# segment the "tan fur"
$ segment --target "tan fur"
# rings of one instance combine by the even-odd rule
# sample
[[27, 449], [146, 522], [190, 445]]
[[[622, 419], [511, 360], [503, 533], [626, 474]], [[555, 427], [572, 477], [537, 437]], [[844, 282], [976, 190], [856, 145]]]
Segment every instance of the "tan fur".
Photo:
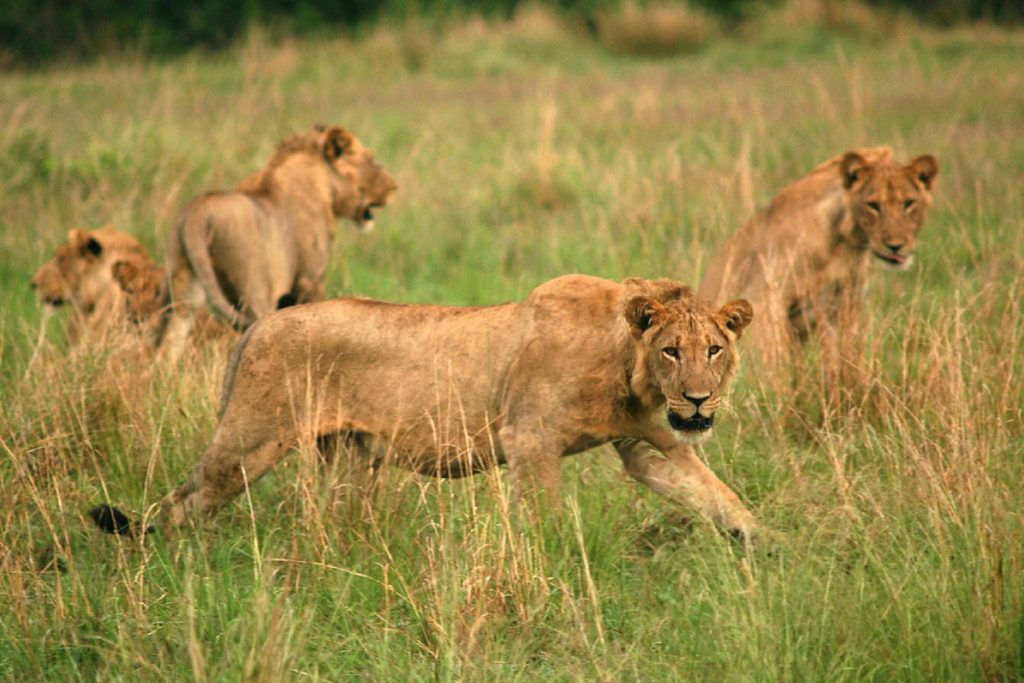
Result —
[[[560, 458], [617, 439], [639, 439], [659, 450], [623, 457], [628, 472], [661, 493], [692, 503], [727, 529], [746, 534], [753, 530], [753, 519], [736, 497], [684, 444], [708, 435], [713, 408], [736, 368], [735, 341], [752, 318], [750, 305], [741, 300], [715, 310], [677, 282], [631, 279], [620, 283], [574, 274], [538, 286], [524, 302], [477, 308], [393, 304], [354, 297], [285, 309], [264, 318], [251, 327], [236, 350], [226, 374], [218, 427], [206, 452], [186, 482], [163, 501], [171, 527], [218, 509], [272, 468], [292, 447], [334, 435], [355, 446], [375, 466], [384, 460], [432, 476], [459, 477], [508, 463], [517, 492], [541, 489], [557, 505]], [[669, 414], [676, 408], [687, 411], [692, 420]]]
[[[165, 306], [167, 288], [164, 269], [152, 259], [145, 247], [133, 236], [108, 226], [92, 231], [77, 229], [70, 231], [68, 242], [58, 247], [56, 254], [37, 271], [30, 282], [41, 302], [51, 310], [67, 304], [71, 310], [67, 322], [67, 335], [73, 345], [104, 342], [114, 333], [125, 332], [139, 335], [147, 344], [151, 344]], [[203, 339], [215, 339], [231, 336], [231, 330], [203, 310], [197, 319], [197, 336]]]
[[[67, 321], [67, 334], [73, 344], [102, 340], [115, 330], [121, 330], [153, 314], [159, 306], [158, 290], [162, 272], [137, 238], [108, 226], [95, 230], [72, 229], [69, 233], [68, 241], [57, 248], [57, 253], [37, 271], [31, 282], [41, 302], [48, 307], [68, 305], [71, 310]], [[126, 291], [118, 277], [131, 271], [134, 290]]]
[[822, 334], [837, 355], [840, 342], [856, 337], [867, 272], [872, 261], [899, 268], [909, 267], [931, 198], [930, 189], [938, 168], [935, 158], [926, 154], [903, 166], [892, 159], [892, 150], [884, 146], [854, 151], [828, 161], [780, 193], [769, 206], [756, 214], [743, 228], [732, 235], [710, 265], [698, 292], [714, 302], [743, 295], [757, 308], [759, 320], [749, 344], [759, 358], [756, 369], [776, 371], [788, 361], [799, 343], [813, 333]]
[[113, 279], [126, 295], [126, 311], [131, 322], [141, 324], [154, 320], [163, 307], [166, 287], [164, 269], [153, 260], [119, 260], [113, 264], [112, 273]]
[[363, 232], [373, 228], [373, 210], [386, 204], [397, 187], [392, 176], [377, 163], [372, 153], [344, 128], [320, 126], [282, 141], [268, 165], [239, 184], [234, 191], [209, 192], [189, 204], [167, 244], [167, 261], [173, 304], [161, 335], [161, 352], [173, 358], [179, 356], [197, 311], [205, 304], [236, 329], [244, 330], [255, 320], [280, 307], [322, 299], [336, 218], [350, 218]]

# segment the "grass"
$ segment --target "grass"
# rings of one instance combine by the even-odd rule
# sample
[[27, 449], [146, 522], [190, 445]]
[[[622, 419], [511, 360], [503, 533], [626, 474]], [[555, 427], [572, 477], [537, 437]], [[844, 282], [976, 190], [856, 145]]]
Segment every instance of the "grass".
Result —
[[[0, 395], [0, 678], [8, 680], [257, 680], [362, 678], [412, 680], [1012, 680], [1024, 677], [1024, 492], [1024, 297], [1019, 236], [1024, 226], [1024, 72], [1024, 35], [982, 27], [937, 33], [902, 23], [898, 31], [841, 33], [771, 21], [745, 40], [721, 37], [693, 54], [649, 61], [623, 57], [571, 33], [543, 13], [527, 12], [502, 25], [466, 19], [423, 41], [404, 28], [382, 28], [360, 39], [272, 44], [257, 35], [234, 51], [161, 63], [119, 61], [0, 76]], [[522, 534], [512, 521], [505, 472], [445, 483], [393, 470], [370, 492], [351, 487], [345, 462], [325, 476], [310, 453], [297, 453], [209, 524], [175, 545], [102, 538], [83, 519], [90, 504], [107, 499], [142, 513], [191, 469], [211, 432], [226, 349], [204, 346], [174, 370], [161, 370], [103, 348], [68, 355], [53, 324], [49, 342], [29, 368], [40, 319], [27, 280], [71, 227], [116, 223], [158, 252], [178, 209], [203, 189], [231, 184], [265, 162], [278, 138], [318, 121], [344, 123], [375, 151], [402, 187], [369, 237], [339, 226], [328, 291], [411, 301], [478, 305], [522, 297], [537, 283], [572, 270], [611, 277], [668, 275], [694, 283], [722, 240], [777, 191], [825, 158], [858, 145], [892, 143], [901, 159], [931, 151], [941, 162], [935, 201], [912, 273], [875, 273], [869, 295], [867, 372], [875, 387], [868, 406], [819, 425], [814, 404], [761, 395], [741, 379], [706, 458], [777, 536], [773, 551], [744, 555], [710, 528], [627, 481], [606, 449], [564, 463], [566, 511], [545, 530]]]

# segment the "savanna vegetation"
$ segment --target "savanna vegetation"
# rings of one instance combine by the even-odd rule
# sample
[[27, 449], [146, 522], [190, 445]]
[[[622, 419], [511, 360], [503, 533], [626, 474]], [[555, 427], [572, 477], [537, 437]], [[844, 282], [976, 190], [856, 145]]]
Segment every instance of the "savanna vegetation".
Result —
[[[672, 23], [641, 7], [601, 17], [597, 41], [549, 11], [522, 8], [509, 19], [384, 24], [356, 38], [272, 39], [257, 30], [224, 53], [189, 53], [160, 63], [129, 56], [0, 75], [0, 591], [0, 678], [7, 680], [591, 680], [854, 681], [1017, 680], [1024, 672], [1024, 251], [1024, 32], [981, 24], [940, 30], [851, 4], [824, 14], [816, 3], [784, 3], [731, 31], [712, 18], [684, 49], [648, 50]], [[420, 302], [483, 304], [519, 298], [547, 278], [569, 272], [672, 277], [696, 284], [712, 253], [756, 208], [820, 161], [861, 145], [891, 144], [901, 160], [929, 151], [941, 162], [934, 204], [911, 272], [873, 274], [864, 369], [869, 382], [836, 412], [825, 412], [806, 382], [796, 395], [766, 394], [741, 376], [704, 455], [772, 533], [769, 542], [748, 550], [627, 479], [611, 450], [601, 449], [564, 461], [564, 510], [539, 531], [516, 523], [504, 471], [450, 483], [389, 470], [375, 488], [356, 487], [344, 461], [323, 468], [312, 452], [297, 452], [216, 518], [175, 542], [101, 536], [85, 516], [91, 505], [108, 500], [142, 516], [191, 469], [212, 430], [227, 345], [201, 344], [176, 367], [153, 364], [115, 345], [68, 350], [58, 317], [45, 323], [27, 282], [72, 227], [112, 224], [137, 236], [156, 254], [184, 202], [206, 188], [229, 186], [264, 164], [279, 139], [319, 121], [349, 126], [395, 176], [401, 189], [368, 236], [339, 224], [327, 292]]]
[[[330, 0], [194, 0], [184, 3], [162, 0], [123, 3], [116, 0], [82, 0], [72, 3], [55, 0], [9, 0], [0, 6], [0, 68], [6, 64], [33, 65], [60, 60], [91, 58], [117, 51], [150, 57], [177, 54], [197, 47], [218, 49], [233, 43], [255, 26], [277, 35], [320, 36], [341, 33], [356, 38], [382, 24], [425, 17], [432, 21], [458, 21], [470, 15], [505, 20], [528, 8], [541, 6], [558, 13], [561, 21], [599, 37], [602, 33], [599, 23], [609, 15], [641, 9], [664, 22], [667, 13], [685, 13], [687, 7], [733, 25], [759, 18], [766, 8], [777, 8], [782, 0], [348, 0], [341, 2]], [[1024, 22], [1024, 7], [1016, 0], [866, 0], [875, 10], [890, 14], [910, 15], [937, 26], [969, 21]], [[820, 0], [820, 11], [827, 15], [845, 14], [846, 0]]]

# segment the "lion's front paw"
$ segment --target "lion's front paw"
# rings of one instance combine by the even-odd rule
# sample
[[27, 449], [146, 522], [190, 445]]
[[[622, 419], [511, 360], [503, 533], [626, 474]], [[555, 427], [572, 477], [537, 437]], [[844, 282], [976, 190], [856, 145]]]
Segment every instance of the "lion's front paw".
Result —
[[771, 556], [777, 553], [780, 538], [778, 534], [754, 523], [736, 525], [727, 529], [726, 533], [747, 552], [756, 550], [759, 555]]
[[750, 524], [744, 524], [727, 529], [727, 533], [732, 539], [746, 547], [752, 546], [759, 538], [761, 534], [760, 530], [756, 525]]

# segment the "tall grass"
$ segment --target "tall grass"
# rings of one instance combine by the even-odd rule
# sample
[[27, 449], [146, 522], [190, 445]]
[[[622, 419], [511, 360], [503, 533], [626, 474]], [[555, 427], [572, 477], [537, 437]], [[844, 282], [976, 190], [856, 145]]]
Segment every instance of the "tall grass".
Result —
[[[748, 42], [718, 39], [696, 54], [650, 61], [618, 57], [536, 12], [502, 25], [472, 21], [440, 31], [426, 47], [383, 29], [361, 40], [274, 43], [257, 36], [233, 53], [156, 65], [130, 60], [0, 79], [0, 393], [0, 677], [9, 680], [439, 679], [528, 680], [1013, 680], [1024, 671], [1022, 480], [1024, 473], [1024, 257], [1015, 245], [1024, 226], [1024, 90], [1019, 65], [1024, 36], [985, 29], [942, 34], [909, 26], [885, 38], [770, 22]], [[503, 471], [459, 481], [438, 481], [387, 468], [376, 483], [344, 456], [326, 466], [307, 448], [295, 453], [224, 512], [175, 543], [101, 537], [83, 517], [90, 505], [106, 499], [143, 515], [194, 465], [212, 430], [226, 347], [203, 344], [176, 368], [153, 367], [112, 347], [67, 351], [54, 321], [31, 366], [40, 317], [26, 282], [70, 227], [116, 223], [158, 253], [176, 213], [194, 193], [235, 182], [267, 160], [278, 138], [316, 122], [343, 122], [376, 152], [402, 188], [369, 237], [340, 226], [328, 286], [330, 292], [439, 303], [482, 304], [518, 298], [549, 277], [575, 270], [609, 277], [670, 275], [695, 284], [711, 253], [756, 207], [823, 159], [859, 145], [890, 143], [901, 159], [929, 151], [941, 160], [936, 196], [912, 273], [875, 273], [869, 293], [863, 401], [824, 421], [815, 395], [767, 396], [741, 378], [705, 457], [775, 534], [772, 549], [743, 554], [706, 524], [630, 483], [606, 448], [564, 462], [564, 512], [539, 530], [518, 523]]]

